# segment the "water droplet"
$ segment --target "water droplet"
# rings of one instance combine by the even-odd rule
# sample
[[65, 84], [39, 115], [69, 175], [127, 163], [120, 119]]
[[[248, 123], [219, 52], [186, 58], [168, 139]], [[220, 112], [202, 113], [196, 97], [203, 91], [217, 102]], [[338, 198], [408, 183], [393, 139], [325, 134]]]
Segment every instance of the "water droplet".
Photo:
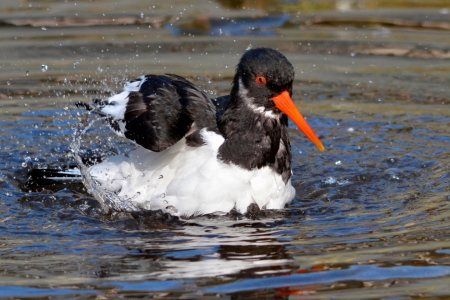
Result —
[[26, 76], [29, 76], [29, 70], [26, 70]]
[[333, 177], [327, 177], [324, 181], [323, 179], [323, 183], [328, 184], [335, 184], [337, 181], [337, 179]]
[[167, 206], [166, 209], [170, 214], [177, 214], [178, 212], [178, 211], [175, 207], [170, 205], [171, 206]]
[[163, 193], [161, 194], [161, 198], [165, 198], [165, 195], [167, 194]]
[[388, 158], [386, 161], [390, 164], [396, 164], [398, 161], [398, 159], [396, 158]]
[[399, 180], [403, 177], [404, 177], [404, 173], [400, 169], [394, 168], [389, 168], [383, 173], [383, 177], [387, 178], [389, 180], [394, 180], [398, 181]]
[[225, 68], [229, 68], [229, 65], [227, 64], [226, 63]]
[[43, 26], [40, 28], [44, 31], [46, 31], [47, 30], [45, 26]]
[[12, 84], [11, 83], [10, 81], [7, 81], [7, 84], [8, 86]]
[[356, 130], [352, 127], [348, 127], [350, 128], [347, 128], [347, 132], [353, 132]]
[[342, 180], [338, 180], [337, 183], [339, 185], [346, 185], [351, 183], [349, 180], [345, 179], [340, 179]]
[[41, 66], [41, 70], [42, 72], [46, 72], [48, 70], [48, 66], [44, 64], [42, 65]]
[[28, 164], [31, 164], [32, 159], [29, 157], [25, 157], [25, 159], [23, 163], [22, 162], [22, 167], [25, 167], [23, 168], [27, 167]]
[[356, 54], [352, 52], [350, 55], [352, 57], [356, 56], [354, 55]]
[[337, 161], [336, 160], [335, 165], [342, 165], [342, 161]]
[[146, 17], [145, 16], [145, 15], [142, 11], [140, 14], [141, 19], [142, 18]]
[[247, 52], [249, 50], [252, 49], [253, 45], [251, 44], [249, 44], [246, 49]]

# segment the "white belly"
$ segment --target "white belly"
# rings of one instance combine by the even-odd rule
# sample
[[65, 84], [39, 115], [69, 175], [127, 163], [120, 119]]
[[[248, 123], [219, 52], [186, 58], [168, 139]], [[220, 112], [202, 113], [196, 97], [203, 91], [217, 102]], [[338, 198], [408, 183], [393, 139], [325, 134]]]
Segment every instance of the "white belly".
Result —
[[293, 199], [296, 190], [292, 187], [290, 179], [286, 185], [280, 176], [268, 167], [249, 171], [232, 164], [225, 164], [217, 159], [218, 148], [224, 141], [222, 137], [214, 133], [203, 130], [202, 135], [207, 144], [201, 147], [188, 147], [183, 139], [165, 151], [156, 153], [141, 147], [131, 152], [126, 157], [122, 155], [111, 157], [99, 164], [92, 166], [89, 171], [93, 178], [100, 184], [100, 188], [114, 192], [124, 201], [129, 201], [138, 207], [150, 210], [156, 210], [161, 209], [175, 215], [186, 216], [198, 215], [219, 212], [228, 212], [233, 208], [242, 213], [246, 212], [247, 208], [250, 204], [255, 203], [261, 208], [272, 209], [281, 209]]

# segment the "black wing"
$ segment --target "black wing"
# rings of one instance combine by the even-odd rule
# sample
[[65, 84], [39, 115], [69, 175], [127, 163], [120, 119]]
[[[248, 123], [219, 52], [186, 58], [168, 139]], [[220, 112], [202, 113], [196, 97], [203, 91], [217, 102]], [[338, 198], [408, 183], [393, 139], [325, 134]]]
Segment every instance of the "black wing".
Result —
[[[93, 108], [84, 104], [79, 105], [98, 113], [106, 118], [113, 129], [119, 134], [152, 151], [158, 152], [166, 149], [173, 145], [189, 133], [190, 146], [198, 146], [203, 143], [199, 140], [199, 129], [206, 128], [218, 132], [215, 106], [208, 96], [191, 82], [177, 75], [168, 74], [167, 76], [159, 75], [147, 75], [129, 83], [125, 88], [125, 92], [112, 96], [106, 101], [93, 101]], [[195, 122], [195, 128], [192, 127]]]

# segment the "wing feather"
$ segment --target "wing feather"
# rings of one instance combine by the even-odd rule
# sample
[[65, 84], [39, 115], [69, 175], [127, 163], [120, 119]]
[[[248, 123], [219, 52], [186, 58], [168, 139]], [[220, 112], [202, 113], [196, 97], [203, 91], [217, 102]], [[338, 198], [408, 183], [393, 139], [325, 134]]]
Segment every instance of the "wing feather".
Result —
[[[215, 105], [206, 93], [184, 78], [177, 75], [167, 74], [167, 76], [161, 75], [146, 75], [127, 83], [122, 93], [112, 96], [106, 101], [93, 101], [93, 108], [85, 104], [86, 109], [91, 110], [106, 118], [112, 128], [118, 135], [123, 136], [152, 151], [159, 152], [168, 148], [189, 134], [190, 146], [198, 146], [203, 145], [198, 131], [204, 128], [213, 131], [218, 132], [216, 115], [217, 113]], [[192, 127], [195, 122], [195, 128]]]

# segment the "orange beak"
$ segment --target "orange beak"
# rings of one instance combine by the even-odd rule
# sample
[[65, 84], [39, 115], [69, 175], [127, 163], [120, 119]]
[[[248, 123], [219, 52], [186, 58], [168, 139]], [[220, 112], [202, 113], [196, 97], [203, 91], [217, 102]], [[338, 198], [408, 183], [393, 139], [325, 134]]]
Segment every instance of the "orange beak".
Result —
[[325, 148], [319, 139], [303, 117], [298, 110], [292, 99], [287, 91], [285, 91], [279, 95], [272, 98], [274, 102], [276, 107], [286, 114], [290, 118], [294, 121], [294, 122], [305, 135], [323, 152]]

